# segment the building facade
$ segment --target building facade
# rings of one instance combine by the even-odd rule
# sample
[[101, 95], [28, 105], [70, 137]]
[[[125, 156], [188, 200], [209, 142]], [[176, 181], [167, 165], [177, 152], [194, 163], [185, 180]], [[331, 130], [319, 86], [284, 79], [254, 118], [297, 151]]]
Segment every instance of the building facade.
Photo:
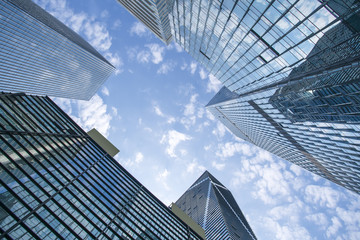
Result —
[[167, 45], [171, 42], [172, 39], [171, 28], [168, 14], [172, 4], [172, 0], [158, 0], [154, 1], [142, 0], [118, 0], [119, 3], [141, 22], [145, 25], [162, 41]]
[[206, 170], [187, 191], [176, 201], [176, 205], [196, 222], [205, 230], [206, 240], [230, 239], [255, 240], [256, 237], [232, 195], [230, 191]]
[[88, 100], [95, 94], [97, 90], [111, 74], [116, 69], [89, 44], [76, 33], [70, 29], [30, 0], [5, 0], [0, 2], [0, 56], [1, 60], [0, 69], [0, 91], [11, 92], [23, 92], [35, 95], [46, 95], [66, 98], [70, 98]]
[[202, 239], [185, 224], [122, 167], [74, 122], [48, 97], [28, 96], [24, 94], [0, 93], [0, 238], [13, 239], [197, 239]]
[[328, 179], [355, 192], [360, 194], [360, 110], [359, 106], [360, 100], [360, 38], [359, 34], [360, 18], [360, 2], [351, 0], [347, 1], [330, 0], [326, 1], [211, 1], [207, 0], [187, 1], [175, 0], [170, 17], [175, 41], [225, 85], [208, 104], [207, 108], [237, 136], [273, 153], [312, 172]]
[[[304, 62], [320, 38], [329, 30], [341, 22], [350, 28], [357, 37], [356, 29], [359, 21], [359, 1], [340, 1], [334, 0], [326, 1], [298, 0], [291, 2], [285, 0], [267, 1], [228, 1], [224, 0], [214, 1], [207, 0], [185, 1], [175, 0], [170, 15], [171, 24], [175, 41], [180, 45], [196, 60], [227, 87], [230, 91], [240, 94], [248, 93], [255, 90], [277, 86], [287, 77], [294, 68]], [[342, 40], [346, 40], [345, 35]]]

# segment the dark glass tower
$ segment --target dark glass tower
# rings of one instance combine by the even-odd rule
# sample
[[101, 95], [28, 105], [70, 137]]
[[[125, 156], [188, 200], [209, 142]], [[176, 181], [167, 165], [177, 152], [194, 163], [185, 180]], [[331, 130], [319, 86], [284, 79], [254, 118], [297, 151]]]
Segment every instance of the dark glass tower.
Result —
[[111, 74], [115, 68], [87, 42], [76, 33], [34, 3], [30, 0], [1, 0], [0, 6], [0, 91], [13, 92], [23, 92], [36, 95], [46, 95], [67, 98], [71, 98], [88, 100], [95, 94], [97, 90]]
[[239, 137], [252, 143], [310, 171], [359, 194], [360, 190], [360, 72], [360, 38], [358, 26], [360, 26], [359, 7], [359, 2], [345, 1], [323, 1], [325, 7], [334, 10], [333, 14], [337, 16], [337, 24], [328, 29], [319, 39], [305, 59], [291, 69], [289, 75], [277, 81], [271, 81], [269, 77], [261, 78], [253, 83], [267, 81], [267, 83], [254, 89], [249, 85], [234, 92], [225, 87], [208, 103], [208, 109], [234, 133]]
[[0, 239], [156, 239], [202, 239], [180, 220], [163, 204], [101, 148], [55, 104], [47, 97], [27, 96], [23, 94], [14, 94], [0, 93]]
[[201, 226], [205, 231], [206, 239], [210, 240], [227, 239], [255, 240], [256, 237], [236, 202], [230, 191], [206, 170], [187, 191], [176, 201], [176, 205], [180, 208]]

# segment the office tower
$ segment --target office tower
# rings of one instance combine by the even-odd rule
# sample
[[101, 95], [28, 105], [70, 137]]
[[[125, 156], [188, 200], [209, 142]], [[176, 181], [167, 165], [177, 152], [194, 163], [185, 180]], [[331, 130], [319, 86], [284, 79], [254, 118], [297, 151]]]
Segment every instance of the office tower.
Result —
[[172, 39], [171, 28], [169, 20], [169, 16], [168, 16], [171, 5], [172, 0], [158, 0], [154, 1], [140, 0], [118, 0], [118, 2], [130, 12], [134, 16], [141, 22], [147, 26], [155, 35], [167, 45], [171, 42]]
[[342, 21], [347, 25], [351, 25], [353, 31], [359, 24], [359, 1], [298, 1], [289, 2], [285, 1], [210, 1], [206, 0], [186, 1], [175, 0], [170, 16], [171, 23], [173, 30], [174, 40], [184, 48], [188, 53], [226, 86], [229, 90], [238, 94], [244, 94], [274, 85], [286, 78], [293, 69], [304, 61], [320, 38], [330, 29]]
[[176, 201], [176, 205], [200, 225], [205, 231], [206, 239], [210, 240], [223, 239], [234, 239], [255, 240], [256, 236], [251, 229], [230, 191], [206, 170], [187, 191]]
[[0, 239], [146, 239], [203, 239], [197, 235], [184, 223], [175, 216], [168, 207], [163, 204], [132, 176], [114, 159], [98, 145], [48, 97], [28, 96], [24, 94], [0, 93], [0, 235]]
[[23, 92], [35, 95], [46, 95], [67, 98], [73, 98], [77, 99], [88, 100], [95, 94], [97, 90], [111, 74], [114, 70], [113, 66], [91, 46], [75, 32], [70, 29], [30, 0], [5, 0], [0, 2], [0, 56], [1, 60], [0, 69], [0, 91], [11, 92]]
[[222, 82], [224, 86], [206, 107], [237, 136], [267, 150], [312, 172], [328, 179], [355, 192], [360, 193], [360, 137], [359, 78], [360, 74], [359, 53], [360, 2], [356, 1], [257, 1], [211, 1], [201, 0], [188, 2], [175, 0], [170, 18], [174, 32], [174, 39], [188, 52]]

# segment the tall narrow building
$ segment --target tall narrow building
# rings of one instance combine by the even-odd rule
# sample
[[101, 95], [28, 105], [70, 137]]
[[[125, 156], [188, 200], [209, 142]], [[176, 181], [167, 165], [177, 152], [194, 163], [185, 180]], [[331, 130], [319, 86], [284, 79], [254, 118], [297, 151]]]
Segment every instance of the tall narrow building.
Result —
[[203, 239], [172, 213], [170, 209], [162, 203], [105, 151], [48, 97], [28, 96], [24, 94], [0, 93], [0, 239], [132, 239], [187, 239], [198, 240]]
[[118, 0], [118, 2], [130, 12], [134, 16], [141, 22], [145, 25], [162, 41], [167, 45], [172, 41], [172, 36], [170, 23], [169, 18], [169, 13], [173, 0], [157, 0], [153, 1], [143, 0]]
[[66, 98], [70, 98], [88, 100], [95, 94], [98, 89], [111, 74], [115, 68], [100, 54], [88, 43], [77, 34], [44, 10], [30, 0], [4, 0], [0, 2], [0, 24], [1, 28], [0, 35], [0, 91], [11, 92], [23, 92], [35, 95], [46, 95]]
[[176, 205], [196, 222], [205, 230], [205, 235], [207, 240], [229, 239], [238, 240], [255, 240], [256, 236], [249, 225], [240, 209], [230, 191], [206, 170], [187, 191], [176, 201]]

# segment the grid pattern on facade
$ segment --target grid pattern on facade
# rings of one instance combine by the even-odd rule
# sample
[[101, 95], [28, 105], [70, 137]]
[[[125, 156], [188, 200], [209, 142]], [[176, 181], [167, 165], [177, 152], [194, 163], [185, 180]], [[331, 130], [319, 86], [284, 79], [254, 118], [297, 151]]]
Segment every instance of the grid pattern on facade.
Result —
[[141, 22], [147, 26], [156, 36], [166, 44], [168, 44], [171, 42], [172, 38], [171, 28], [168, 13], [169, 15], [170, 4], [171, 4], [170, 0], [149, 1], [147, 0], [117, 0], [123, 6], [133, 15]]
[[351, 0], [347, 1], [326, 0], [312, 1], [304, 0], [246, 1], [203, 0], [191, 1], [175, 0], [172, 10], [171, 22], [175, 41], [179, 44], [223, 83], [224, 87], [208, 104], [208, 109], [237, 136], [355, 192], [360, 193], [360, 148], [359, 119], [360, 42], [360, 2]]
[[1, 93], [0, 98], [0, 205], [0, 238], [15, 239], [201, 239], [181, 221], [163, 204], [157, 199], [101, 148], [58, 107], [47, 97], [36, 97], [19, 94]]
[[223, 83], [230, 91], [242, 94], [257, 90], [282, 81], [288, 76], [292, 69], [302, 63], [325, 32], [337, 24], [342, 20], [346, 23], [350, 17], [354, 26], [359, 25], [359, 19], [356, 14], [359, 10], [359, 3], [352, 1], [342, 1], [342, 11], [336, 11], [334, 4], [339, 1], [332, 0], [328, 1], [297, 0], [293, 1], [282, 0], [272, 1], [238, 1], [208, 0], [186, 1], [176, 0], [172, 12], [171, 23], [172, 21], [174, 39], [179, 44]]
[[94, 49], [78, 35], [31, 1], [29, 0], [6, 0], [0, 2], [0, 90], [10, 92], [24, 92], [36, 95], [48, 95], [53, 96], [88, 100], [95, 94], [97, 90], [110, 75], [114, 71], [114, 67], [109, 63]]
[[244, 239], [255, 240], [256, 237], [237, 204], [230, 191], [208, 172], [207, 171], [176, 201], [176, 205], [180, 208], [202, 227], [205, 231], [206, 239], [212, 240], [219, 239]]
[[328, 179], [355, 192], [360, 193], [360, 127], [359, 122], [355, 123], [339, 123], [319, 121], [298, 121], [294, 123], [289, 119], [277, 108], [272, 105], [269, 101], [274, 94], [276, 90], [269, 90], [217, 103], [207, 107], [209, 111], [228, 127], [239, 137], [252, 143], [312, 172]]

